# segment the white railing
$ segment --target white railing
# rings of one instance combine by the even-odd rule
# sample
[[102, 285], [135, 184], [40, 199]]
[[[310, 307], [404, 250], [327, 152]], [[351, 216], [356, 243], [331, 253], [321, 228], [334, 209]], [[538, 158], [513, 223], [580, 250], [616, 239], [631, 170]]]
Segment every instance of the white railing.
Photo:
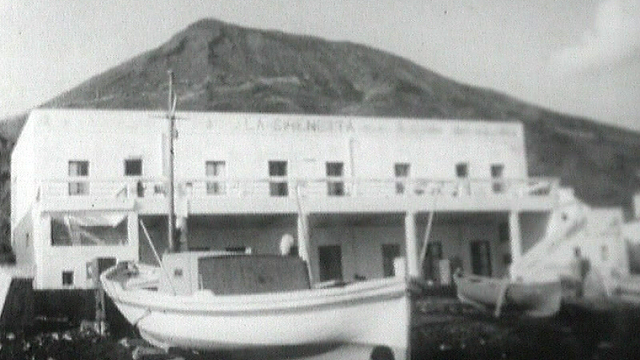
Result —
[[[245, 198], [294, 197], [298, 186], [301, 194], [309, 198], [329, 197], [333, 198], [346, 197], [350, 198], [365, 197], [398, 197], [439, 196], [452, 198], [463, 197], [483, 197], [504, 196], [522, 198], [554, 195], [559, 183], [558, 179], [550, 178], [508, 179], [496, 180], [476, 179], [460, 180], [396, 178], [380, 179], [323, 178], [309, 179], [291, 179], [287, 181], [282, 179], [223, 179], [199, 178], [195, 179], [176, 181], [176, 196], [192, 199], [202, 199], [218, 197]], [[160, 178], [132, 180], [128, 179], [95, 180], [84, 178], [70, 178], [41, 182], [38, 191], [37, 200], [86, 197], [106, 199], [113, 198], [136, 198], [141, 199], [166, 197], [166, 182]]]

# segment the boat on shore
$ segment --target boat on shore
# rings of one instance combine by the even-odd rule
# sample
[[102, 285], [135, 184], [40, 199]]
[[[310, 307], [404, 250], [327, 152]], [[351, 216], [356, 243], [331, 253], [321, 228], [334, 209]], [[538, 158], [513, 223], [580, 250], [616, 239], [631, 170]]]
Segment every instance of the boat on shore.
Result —
[[129, 322], [139, 330], [141, 336], [150, 343], [161, 348], [180, 348], [207, 351], [248, 350], [290, 347], [322, 347], [346, 344], [368, 345], [373, 349], [385, 348], [397, 359], [408, 357], [410, 306], [407, 284], [403, 277], [388, 278], [349, 283], [322, 284], [314, 287], [310, 286], [306, 263], [299, 258], [290, 256], [233, 254], [221, 252], [184, 252], [164, 255], [164, 268], [142, 264], [122, 263], [105, 271], [101, 276], [102, 285], [106, 293]]
[[[308, 266], [308, 239], [303, 236], [298, 241], [301, 257], [289, 255], [295, 240], [288, 235], [282, 238], [279, 254], [257, 254], [222, 251], [177, 251], [174, 236], [175, 218], [173, 162], [173, 142], [175, 131], [175, 110], [177, 98], [173, 92], [173, 74], [169, 72], [169, 103], [167, 117], [169, 121], [169, 138], [168, 215], [168, 251], [161, 260], [142, 220], [140, 224], [156, 259], [157, 267], [136, 262], [122, 262], [106, 270], [100, 277], [102, 287], [128, 322], [139, 330], [141, 336], [151, 344], [165, 349], [174, 348], [208, 351], [264, 351], [287, 348], [324, 349], [342, 345], [364, 345], [371, 348], [371, 356], [395, 359], [409, 359], [410, 303], [408, 284], [403, 272], [401, 276], [348, 283], [334, 281], [314, 284]], [[303, 214], [302, 204], [296, 188], [296, 201], [299, 214]], [[301, 225], [307, 234], [306, 222], [302, 220]]]
[[562, 290], [559, 278], [555, 279], [544, 279], [532, 281], [514, 281], [510, 279], [493, 278], [475, 275], [463, 275], [459, 271], [453, 276], [457, 289], [457, 295], [460, 301], [485, 309], [494, 311], [494, 314], [498, 317], [502, 311], [513, 311], [534, 318], [542, 318], [551, 317], [559, 312], [562, 300]]
[[620, 276], [616, 278], [615, 284], [612, 290], [611, 289], [612, 296], [621, 300], [634, 304], [640, 304], [640, 276], [634, 275], [628, 276]]
[[559, 245], [571, 239], [586, 224], [586, 219], [583, 206], [571, 198], [570, 201], [558, 207], [551, 215], [544, 238], [538, 242], [510, 266], [508, 275], [502, 278], [498, 278], [471, 274], [464, 274], [458, 269], [454, 274], [454, 279], [457, 289], [457, 295], [460, 300], [480, 307], [493, 310], [496, 317], [500, 316], [502, 310], [514, 310], [518, 313], [528, 317], [540, 318], [551, 317], [560, 311], [562, 300], [561, 274], [556, 268], [548, 266], [546, 261]]

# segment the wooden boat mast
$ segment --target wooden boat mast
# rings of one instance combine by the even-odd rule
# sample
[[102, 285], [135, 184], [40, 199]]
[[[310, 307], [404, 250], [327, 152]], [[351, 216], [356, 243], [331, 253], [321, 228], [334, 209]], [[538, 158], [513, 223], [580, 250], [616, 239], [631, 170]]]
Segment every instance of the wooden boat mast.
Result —
[[174, 237], [175, 221], [174, 200], [174, 148], [175, 126], [175, 112], [177, 101], [177, 97], [173, 90], [173, 86], [174, 76], [172, 70], [168, 70], [169, 82], [168, 106], [167, 110], [168, 127], [168, 141], [169, 145], [168, 148], [169, 152], [168, 157], [168, 236], [168, 252], [175, 252], [177, 249], [176, 243]]

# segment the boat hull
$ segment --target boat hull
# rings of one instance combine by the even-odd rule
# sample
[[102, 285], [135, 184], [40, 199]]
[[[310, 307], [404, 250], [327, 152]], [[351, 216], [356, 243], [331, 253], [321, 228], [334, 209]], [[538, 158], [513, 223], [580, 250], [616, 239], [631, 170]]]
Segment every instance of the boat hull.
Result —
[[402, 279], [386, 279], [366, 281], [333, 288], [301, 290], [287, 292], [246, 295], [214, 295], [209, 291], [201, 291], [189, 296], [174, 295], [143, 289], [126, 290], [120, 282], [109, 280], [106, 272], [102, 277], [105, 290], [128, 321], [139, 329], [141, 336], [154, 345], [165, 348], [172, 347], [205, 350], [235, 350], [257, 348], [321, 345], [360, 344], [389, 347], [400, 358], [405, 358], [408, 350], [409, 314], [410, 304], [405, 283]]
[[465, 276], [456, 276], [455, 281], [457, 288], [458, 298], [462, 301], [481, 305], [492, 309], [497, 306], [505, 286], [507, 286], [502, 305], [506, 309], [511, 309], [530, 317], [540, 318], [553, 316], [559, 312], [561, 304], [562, 290], [559, 279], [535, 282], [509, 282], [505, 285], [505, 280], [494, 278], [469, 275]]

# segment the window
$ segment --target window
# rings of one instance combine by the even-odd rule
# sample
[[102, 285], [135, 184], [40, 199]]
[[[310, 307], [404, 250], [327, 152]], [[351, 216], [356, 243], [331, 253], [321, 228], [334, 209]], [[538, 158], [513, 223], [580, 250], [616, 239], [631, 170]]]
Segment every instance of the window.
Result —
[[468, 163], [459, 163], [457, 164], [456, 165], [456, 176], [459, 178], [467, 178], [468, 176]]
[[470, 195], [471, 193], [470, 183], [467, 181], [469, 174], [468, 163], [457, 163], [456, 166], [456, 176], [458, 179], [457, 189], [454, 192], [454, 196]]
[[275, 177], [283, 177], [287, 175], [287, 162], [285, 161], [269, 161], [269, 175]]
[[87, 195], [89, 192], [89, 188], [88, 183], [84, 182], [71, 182], [73, 183], [69, 183], [69, 195]]
[[269, 161], [268, 164], [269, 169], [270, 185], [270, 195], [272, 196], [281, 197], [288, 196], [287, 170], [287, 161]]
[[396, 163], [394, 166], [394, 171], [396, 179], [396, 194], [405, 194], [406, 181], [409, 175], [410, 169], [410, 164], [406, 163]]
[[[217, 180], [224, 179], [226, 175], [226, 163], [223, 161], [207, 161], [205, 165], [205, 173], [208, 178], [213, 178]], [[225, 183], [221, 181], [208, 181], [206, 185], [207, 194], [212, 195], [222, 195], [226, 193]]]
[[89, 162], [87, 161], [69, 161], [69, 176], [88, 176], [89, 172]]
[[502, 164], [494, 164], [492, 165], [491, 166], [491, 177], [495, 179], [496, 178], [501, 178], [503, 175], [504, 165]]
[[342, 177], [343, 176], [344, 164], [341, 162], [327, 162], [326, 165], [327, 184], [328, 188], [327, 188], [329, 196], [344, 196], [344, 183]]
[[[89, 161], [75, 161], [69, 161], [68, 166], [68, 173], [69, 177], [88, 177], [89, 173]], [[89, 183], [85, 181], [74, 181], [68, 183], [68, 189], [69, 195], [89, 195]]]
[[127, 159], [124, 163], [124, 170], [125, 176], [142, 176], [142, 160], [140, 159]]
[[504, 170], [504, 165], [502, 164], [492, 164], [491, 167], [492, 186], [493, 192], [498, 193], [502, 193], [504, 190], [503, 174]]
[[73, 285], [74, 278], [74, 274], [73, 271], [63, 271], [62, 274], [62, 285], [70, 286]]

